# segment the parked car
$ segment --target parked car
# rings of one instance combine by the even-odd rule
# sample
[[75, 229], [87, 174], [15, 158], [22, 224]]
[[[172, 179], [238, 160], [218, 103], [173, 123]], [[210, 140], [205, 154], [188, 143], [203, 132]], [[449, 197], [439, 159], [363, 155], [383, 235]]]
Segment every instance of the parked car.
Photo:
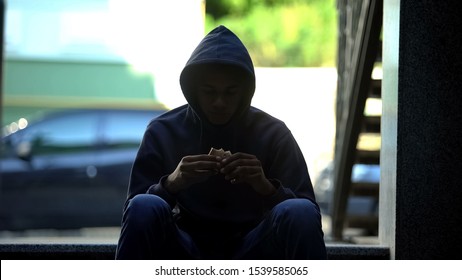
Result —
[[68, 110], [49, 114], [24, 128], [2, 138], [0, 165], [1, 178], [0, 193], [0, 230], [16, 230], [45, 228], [66, 229], [87, 227], [120, 226], [123, 204], [126, 196], [130, 170], [145, 129], [150, 120], [162, 114], [163, 110], [84, 109], [86, 110]]
[[[316, 198], [320, 206], [322, 213], [326, 215], [332, 215], [332, 203], [334, 192], [334, 170], [333, 163], [330, 163], [322, 170], [315, 183], [314, 187]], [[378, 212], [378, 200], [371, 197], [352, 196], [348, 198], [347, 211], [348, 214], [357, 215], [368, 215], [372, 214], [376, 215]], [[380, 166], [376, 164], [354, 164], [352, 170], [351, 178], [352, 182], [375, 183], [380, 183]]]

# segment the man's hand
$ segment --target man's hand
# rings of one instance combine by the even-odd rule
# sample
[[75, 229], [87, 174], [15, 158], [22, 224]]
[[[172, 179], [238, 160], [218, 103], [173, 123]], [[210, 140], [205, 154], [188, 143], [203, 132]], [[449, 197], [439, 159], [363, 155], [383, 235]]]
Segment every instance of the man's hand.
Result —
[[213, 175], [217, 174], [220, 167], [220, 162], [221, 158], [216, 156], [203, 154], [205, 155], [196, 155], [186, 156], [182, 158], [175, 170], [175, 171], [168, 176], [165, 187], [169, 192], [174, 194], [179, 192], [187, 188], [191, 185], [199, 182], [204, 181], [209, 177]]
[[233, 184], [244, 183], [248, 183], [258, 193], [264, 195], [269, 195], [273, 194], [276, 190], [274, 186], [268, 180], [265, 175], [260, 161], [253, 155], [242, 153], [235, 153], [230, 156], [225, 158], [221, 160], [221, 167], [220, 172], [225, 175], [225, 179], [230, 181]]

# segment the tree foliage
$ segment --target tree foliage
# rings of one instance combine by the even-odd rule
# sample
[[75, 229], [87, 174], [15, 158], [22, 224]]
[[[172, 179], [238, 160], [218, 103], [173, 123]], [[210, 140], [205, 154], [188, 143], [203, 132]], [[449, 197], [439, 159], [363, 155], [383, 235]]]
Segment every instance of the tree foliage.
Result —
[[221, 24], [226, 26], [237, 33], [249, 50], [256, 66], [265, 67], [307, 67], [334, 66], [336, 55], [336, 39], [337, 18], [335, 0], [207, 0], [206, 5], [206, 32]]

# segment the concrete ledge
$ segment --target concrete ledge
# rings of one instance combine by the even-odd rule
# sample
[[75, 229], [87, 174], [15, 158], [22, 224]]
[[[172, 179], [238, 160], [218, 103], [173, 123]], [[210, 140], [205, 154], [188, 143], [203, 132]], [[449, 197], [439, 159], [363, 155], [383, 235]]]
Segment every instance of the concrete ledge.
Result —
[[328, 259], [333, 260], [390, 260], [390, 250], [387, 246], [373, 245], [361, 245], [339, 244], [326, 244], [328, 256]]
[[12, 260], [89, 260], [109, 260], [115, 258], [116, 245], [110, 244], [0, 244], [0, 259], [5, 260], [9, 259]]
[[[109, 260], [114, 259], [116, 246], [115, 244], [0, 244], [0, 259], [5, 260]], [[389, 248], [383, 246], [369, 245], [327, 244], [328, 259], [333, 260], [385, 260], [390, 259], [390, 255]]]

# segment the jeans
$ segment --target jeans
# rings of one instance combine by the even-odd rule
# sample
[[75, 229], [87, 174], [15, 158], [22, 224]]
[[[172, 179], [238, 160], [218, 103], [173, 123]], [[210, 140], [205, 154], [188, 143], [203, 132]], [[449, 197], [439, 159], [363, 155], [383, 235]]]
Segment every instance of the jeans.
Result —
[[[306, 199], [288, 199], [276, 205], [258, 225], [247, 233], [237, 242], [233, 243], [231, 254], [222, 255], [205, 252], [198, 242], [188, 233], [180, 228], [174, 220], [170, 206], [158, 196], [149, 194], [142, 194], [136, 196], [130, 201], [123, 214], [122, 227], [115, 259], [229, 259], [326, 259], [327, 257], [321, 222], [321, 215], [315, 204]], [[220, 244], [220, 236], [216, 236], [215, 240], [208, 239], [206, 243], [214, 244]]]

